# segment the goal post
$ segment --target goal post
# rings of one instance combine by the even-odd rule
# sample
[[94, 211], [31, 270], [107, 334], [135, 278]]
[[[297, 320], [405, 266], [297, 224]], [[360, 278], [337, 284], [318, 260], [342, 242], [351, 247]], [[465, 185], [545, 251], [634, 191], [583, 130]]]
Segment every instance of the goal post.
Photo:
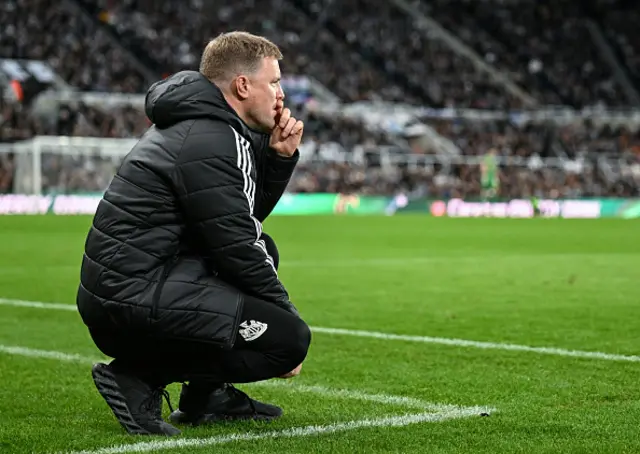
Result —
[[33, 139], [0, 146], [0, 155], [11, 155], [13, 168], [13, 192], [19, 194], [39, 195], [61, 193], [100, 193], [104, 191], [123, 159], [137, 142], [137, 139], [127, 139], [59, 136], [37, 136]]

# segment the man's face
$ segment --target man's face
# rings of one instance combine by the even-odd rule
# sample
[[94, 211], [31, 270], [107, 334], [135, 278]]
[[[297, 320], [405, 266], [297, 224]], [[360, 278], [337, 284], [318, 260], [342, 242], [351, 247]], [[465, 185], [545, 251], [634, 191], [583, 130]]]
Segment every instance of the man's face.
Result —
[[270, 132], [276, 124], [275, 119], [282, 107], [282, 101], [284, 98], [284, 94], [280, 84], [281, 75], [278, 60], [272, 57], [267, 57], [263, 59], [260, 69], [254, 75], [250, 76], [250, 94], [246, 101], [247, 109], [247, 114], [254, 124], [249, 126], [254, 127], [264, 132]]

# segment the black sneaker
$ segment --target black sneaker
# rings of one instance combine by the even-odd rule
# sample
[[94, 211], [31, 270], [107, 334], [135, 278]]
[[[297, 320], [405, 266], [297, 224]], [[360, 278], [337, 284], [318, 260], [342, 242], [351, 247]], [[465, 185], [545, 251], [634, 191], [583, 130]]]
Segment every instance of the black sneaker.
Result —
[[92, 367], [92, 376], [97, 389], [111, 409], [118, 421], [128, 433], [140, 435], [163, 435], [170, 436], [179, 435], [181, 431], [162, 420], [162, 396], [168, 397], [168, 392], [162, 387], [153, 388], [148, 384], [136, 377], [116, 370], [112, 365], [97, 363]]
[[269, 421], [280, 417], [283, 413], [282, 409], [274, 405], [264, 403], [251, 399], [248, 395], [228, 383], [213, 391], [205, 392], [183, 383], [178, 410], [171, 413], [169, 419], [172, 423], [198, 425], [221, 421], [252, 420]]

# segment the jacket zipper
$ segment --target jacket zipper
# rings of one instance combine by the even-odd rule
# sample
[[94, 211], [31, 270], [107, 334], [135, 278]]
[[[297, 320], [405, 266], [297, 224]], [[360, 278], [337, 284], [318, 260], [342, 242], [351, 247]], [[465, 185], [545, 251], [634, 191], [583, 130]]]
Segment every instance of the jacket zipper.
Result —
[[169, 261], [169, 262], [164, 265], [162, 273], [157, 286], [154, 292], [152, 299], [152, 304], [151, 308], [150, 317], [155, 320], [157, 316], [157, 310], [159, 302], [161, 292], [164, 285], [173, 266], [177, 260], [177, 256], [173, 256]]
[[238, 325], [241, 323], [240, 319], [244, 305], [244, 297], [239, 292], [238, 297], [238, 301], [237, 310], [235, 316], [235, 323], [232, 330], [230, 338], [225, 345], [226, 348], [232, 348], [235, 343], [239, 327]]

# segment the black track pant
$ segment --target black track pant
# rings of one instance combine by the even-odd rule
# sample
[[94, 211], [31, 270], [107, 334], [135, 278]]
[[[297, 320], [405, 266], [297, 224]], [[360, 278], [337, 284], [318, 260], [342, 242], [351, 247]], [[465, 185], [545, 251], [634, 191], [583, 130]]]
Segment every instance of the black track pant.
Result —
[[277, 377], [289, 372], [303, 362], [310, 344], [311, 336], [309, 328], [302, 320], [274, 304], [246, 296], [238, 334], [233, 349], [227, 349], [195, 341], [166, 340], [137, 337], [102, 328], [90, 328], [91, 335], [98, 348], [106, 355], [114, 358], [118, 366], [152, 382], [165, 385], [173, 382], [204, 381], [215, 383], [248, 383]]
[[[217, 384], [224, 383], [247, 383], [274, 378], [286, 374], [302, 363], [306, 356], [311, 340], [310, 329], [303, 320], [274, 304], [246, 295], [235, 344], [231, 350], [195, 341], [181, 340], [168, 340], [145, 338], [119, 332], [107, 327], [89, 327], [90, 333], [96, 345], [105, 355], [115, 358], [113, 364], [154, 384], [163, 385], [175, 382], [192, 382]], [[276, 259], [278, 253], [271, 253]]]

